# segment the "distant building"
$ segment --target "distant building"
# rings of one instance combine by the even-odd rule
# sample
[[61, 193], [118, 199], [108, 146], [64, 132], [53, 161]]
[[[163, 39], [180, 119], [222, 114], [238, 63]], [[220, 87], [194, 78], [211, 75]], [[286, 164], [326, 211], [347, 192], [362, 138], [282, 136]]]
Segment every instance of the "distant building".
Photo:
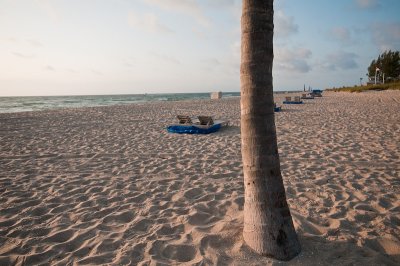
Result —
[[222, 92], [218, 91], [220, 92], [212, 92], [211, 95], [211, 99], [221, 99], [222, 97]]

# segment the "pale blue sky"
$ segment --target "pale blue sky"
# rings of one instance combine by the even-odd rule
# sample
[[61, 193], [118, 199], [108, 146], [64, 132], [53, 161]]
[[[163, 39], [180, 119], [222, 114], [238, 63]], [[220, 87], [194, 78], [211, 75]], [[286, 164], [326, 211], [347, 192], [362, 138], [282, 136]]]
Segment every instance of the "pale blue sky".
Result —
[[[241, 0], [0, 0], [0, 96], [23, 95], [133, 94], [138, 93], [240, 91], [239, 73], [240, 61], [240, 26]], [[366, 81], [367, 67], [374, 58], [386, 49], [400, 50], [400, 1], [396, 0], [275, 0], [274, 90], [300, 90], [304, 85], [319, 88], [359, 84], [361, 76]]]

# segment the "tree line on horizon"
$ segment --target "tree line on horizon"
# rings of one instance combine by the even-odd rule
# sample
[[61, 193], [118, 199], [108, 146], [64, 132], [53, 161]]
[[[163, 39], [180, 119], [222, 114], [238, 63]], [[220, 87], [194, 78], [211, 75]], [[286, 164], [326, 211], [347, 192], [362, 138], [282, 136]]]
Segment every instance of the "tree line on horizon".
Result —
[[379, 55], [377, 59], [373, 59], [369, 67], [368, 66], [368, 71], [366, 75], [370, 78], [378, 76], [380, 81], [384, 76], [385, 82], [395, 82], [400, 81], [400, 51], [394, 51], [388, 50]]
[[365, 85], [361, 84], [361, 79], [359, 85], [349, 86], [344, 86], [340, 88], [328, 88], [324, 90], [329, 91], [336, 91], [359, 92], [371, 90], [400, 90], [400, 52], [398, 51], [387, 50], [378, 56], [378, 58], [372, 60], [372, 61], [368, 67], [366, 75], [368, 77], [368, 81]]

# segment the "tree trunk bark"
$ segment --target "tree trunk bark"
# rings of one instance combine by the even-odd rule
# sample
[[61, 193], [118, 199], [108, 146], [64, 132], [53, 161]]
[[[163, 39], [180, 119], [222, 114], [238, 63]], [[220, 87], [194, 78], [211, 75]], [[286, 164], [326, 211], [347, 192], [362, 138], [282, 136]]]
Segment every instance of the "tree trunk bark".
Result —
[[273, 82], [272, 75], [273, 53], [273, 0], [243, 0], [243, 5], [241, 25], [242, 29], [241, 50], [241, 134], [242, 156], [244, 172], [245, 201], [244, 206], [244, 227], [243, 234], [245, 242], [255, 251], [260, 254], [273, 257], [280, 260], [289, 260], [298, 254], [301, 249], [293, 224], [289, 208], [286, 199], [285, 190], [281, 174], [274, 116]]

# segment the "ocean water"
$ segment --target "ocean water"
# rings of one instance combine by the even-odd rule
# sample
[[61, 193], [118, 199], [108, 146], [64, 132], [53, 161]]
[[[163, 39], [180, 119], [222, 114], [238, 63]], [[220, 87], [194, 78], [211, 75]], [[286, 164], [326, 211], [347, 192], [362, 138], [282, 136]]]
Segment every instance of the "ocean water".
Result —
[[[10, 113], [30, 111], [36, 111], [52, 109], [86, 107], [104, 106], [117, 105], [130, 104], [163, 101], [178, 101], [196, 99], [210, 99], [210, 93], [178, 93], [174, 94], [143, 94], [121, 95], [100, 95], [78, 96], [43, 96], [21, 97], [0, 97], [0, 113]], [[240, 96], [240, 92], [223, 92], [221, 97], [231, 97]]]

